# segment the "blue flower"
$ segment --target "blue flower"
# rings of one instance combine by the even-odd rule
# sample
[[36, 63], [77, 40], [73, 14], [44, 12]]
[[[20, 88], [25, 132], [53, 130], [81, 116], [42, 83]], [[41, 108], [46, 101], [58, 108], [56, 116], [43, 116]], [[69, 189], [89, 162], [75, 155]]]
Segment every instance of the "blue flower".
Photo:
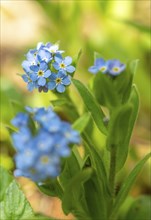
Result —
[[36, 65], [30, 66], [31, 71], [32, 69], [32, 74], [31, 72], [30, 77], [33, 82], [37, 81], [37, 85], [40, 86], [45, 86], [46, 82], [47, 82], [46, 79], [51, 75], [51, 71], [48, 69], [48, 65], [43, 61], [39, 64], [41, 65]]
[[61, 120], [51, 108], [46, 109], [44, 108], [36, 108], [26, 107], [27, 112], [26, 115], [30, 115], [29, 119], [36, 123], [36, 129], [37, 129], [35, 133], [32, 132], [32, 128], [30, 127], [30, 123], [24, 123], [25, 119], [21, 125], [18, 121], [24, 117], [21, 112], [16, 118], [12, 120], [13, 124], [18, 126], [19, 131], [12, 134], [13, 143], [15, 147], [16, 151], [15, 159], [16, 165], [16, 169], [14, 173], [15, 176], [24, 176], [33, 180], [37, 182], [42, 182], [49, 178], [56, 177], [60, 174], [61, 170], [61, 160], [62, 158], [70, 156], [71, 150], [71, 144], [79, 144], [80, 140], [79, 135], [77, 131], [73, 130], [70, 124]]
[[50, 82], [48, 82], [48, 89], [52, 90], [55, 89], [60, 93], [63, 93], [65, 91], [65, 87], [71, 84], [71, 80], [70, 76], [63, 73], [61, 72], [63, 71], [59, 71], [58, 74], [56, 74], [52, 73], [50, 77], [49, 76]]
[[27, 83], [27, 88], [29, 91], [33, 91], [34, 88], [38, 88], [37, 87], [36, 81], [31, 81], [33, 80], [29, 77], [31, 76], [27, 74], [23, 74], [22, 77], [23, 80], [25, 80], [23, 81]]
[[54, 44], [48, 43], [45, 49], [51, 53], [52, 55], [61, 54], [65, 52], [61, 50], [59, 50], [59, 44]]
[[95, 61], [94, 66], [92, 66], [88, 69], [89, 71], [90, 72], [94, 74], [98, 73], [99, 71], [103, 73], [106, 73], [108, 71], [108, 67], [107, 63], [104, 59], [100, 58], [97, 58]]
[[[22, 75], [22, 79], [27, 83], [27, 87], [29, 91], [33, 91], [33, 89], [37, 88], [39, 92], [48, 92], [48, 90], [54, 90], [54, 88], [57, 92], [62, 93], [65, 91], [65, 86], [69, 85], [71, 83], [71, 79], [68, 75], [69, 73], [73, 73], [75, 71], [75, 67], [71, 65], [72, 61], [72, 57], [67, 57], [63, 58], [61, 54], [65, 51], [59, 50], [59, 44], [46, 43], [46, 44], [39, 42], [36, 48], [32, 49], [29, 50], [26, 55], [25, 54], [26, 58], [22, 63], [23, 70], [26, 72]], [[52, 72], [54, 72], [57, 76], [57, 80], [54, 75], [50, 77]], [[61, 72], [67, 75], [68, 76], [62, 75], [60, 77], [60, 72]]]
[[16, 116], [11, 122], [15, 127], [19, 128], [23, 126], [26, 126], [28, 123], [29, 118], [28, 114], [24, 113], [18, 113]]
[[107, 61], [108, 69], [108, 73], [113, 76], [119, 75], [119, 74], [125, 70], [126, 66], [126, 65], [120, 62], [119, 60], [113, 59], [114, 60], [109, 60]]
[[44, 62], [49, 63], [53, 58], [50, 52], [44, 49], [40, 49], [37, 54], [37, 56], [39, 63], [43, 61], [46, 61]]
[[68, 56], [64, 58], [63, 59], [61, 55], [59, 55], [55, 57], [55, 62], [53, 63], [53, 67], [57, 70], [62, 70], [65, 74], [66, 72], [71, 73], [73, 73], [75, 71], [75, 67], [71, 65], [72, 61], [72, 58]]
[[23, 148], [24, 150], [24, 148], [30, 140], [31, 138], [31, 133], [29, 128], [27, 127], [21, 127], [19, 131], [20, 132], [13, 133], [12, 136], [13, 143], [16, 149], [17, 150], [22, 151]]

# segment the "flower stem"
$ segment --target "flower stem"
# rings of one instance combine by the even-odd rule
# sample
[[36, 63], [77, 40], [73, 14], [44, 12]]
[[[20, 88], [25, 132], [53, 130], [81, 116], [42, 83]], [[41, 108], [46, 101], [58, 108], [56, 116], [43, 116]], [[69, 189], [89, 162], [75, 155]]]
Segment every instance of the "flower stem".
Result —
[[116, 146], [111, 146], [110, 162], [110, 166], [109, 177], [109, 185], [112, 196], [114, 199], [115, 193], [115, 184], [116, 168]]

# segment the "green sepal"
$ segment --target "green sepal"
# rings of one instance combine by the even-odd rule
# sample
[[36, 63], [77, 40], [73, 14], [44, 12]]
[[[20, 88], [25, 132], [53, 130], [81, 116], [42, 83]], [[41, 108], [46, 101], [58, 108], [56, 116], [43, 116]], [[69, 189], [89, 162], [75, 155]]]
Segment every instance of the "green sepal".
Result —
[[105, 116], [102, 110], [96, 100], [86, 86], [79, 81], [79, 80], [72, 79], [72, 81], [74, 85], [77, 89], [84, 103], [84, 104], [88, 110], [91, 114], [92, 118], [93, 118], [95, 123], [100, 131], [105, 134], [107, 134], [107, 129], [105, 125], [104, 124], [103, 120]]

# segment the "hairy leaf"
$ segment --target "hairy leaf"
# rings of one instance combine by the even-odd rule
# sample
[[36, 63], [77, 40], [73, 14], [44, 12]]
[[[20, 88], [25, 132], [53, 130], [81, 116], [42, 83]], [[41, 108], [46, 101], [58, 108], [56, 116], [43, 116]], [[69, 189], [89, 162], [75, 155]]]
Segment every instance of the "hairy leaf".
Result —
[[72, 79], [73, 83], [77, 89], [85, 105], [90, 113], [91, 113], [92, 117], [98, 128], [102, 133], [107, 134], [107, 129], [104, 124], [103, 120], [105, 116], [99, 105], [96, 100], [90, 92], [87, 87], [86, 87], [78, 80]]

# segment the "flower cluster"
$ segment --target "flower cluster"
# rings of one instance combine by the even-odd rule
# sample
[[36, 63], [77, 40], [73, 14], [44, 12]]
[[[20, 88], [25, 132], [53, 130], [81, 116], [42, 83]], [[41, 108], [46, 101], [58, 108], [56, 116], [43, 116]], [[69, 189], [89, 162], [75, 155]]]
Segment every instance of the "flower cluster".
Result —
[[105, 60], [101, 58], [97, 58], [94, 63], [94, 66], [92, 66], [89, 68], [89, 72], [93, 73], [94, 74], [98, 73], [99, 71], [105, 74], [107, 73], [108, 74], [112, 76], [114, 76], [118, 75], [125, 70], [126, 66], [126, 65], [122, 63], [118, 60], [114, 59], [113, 60], [109, 60], [105, 61]]
[[36, 48], [34, 49], [29, 50], [27, 54], [25, 55], [27, 59], [23, 61], [22, 66], [25, 72], [26, 73], [22, 75], [23, 80], [27, 83], [27, 87], [29, 91], [31, 91], [35, 88], [38, 88], [39, 92], [43, 91], [46, 92], [49, 90], [53, 90], [56, 89], [58, 93], [62, 93], [65, 91], [65, 87], [71, 84], [71, 76], [69, 75], [75, 71], [75, 67], [71, 65], [72, 61], [72, 58], [68, 56], [64, 58], [63, 57], [62, 55], [64, 51], [59, 50], [59, 45], [57, 44], [45, 43], [47, 44], [39, 43], [38, 43]]
[[70, 154], [70, 144], [79, 144], [80, 140], [79, 133], [72, 129], [71, 125], [67, 122], [61, 120], [57, 114], [50, 108], [47, 109], [43, 108], [34, 108], [26, 107], [26, 113], [20, 113], [12, 120], [12, 124], [18, 128], [18, 132], [13, 133], [12, 136], [13, 143], [17, 152], [15, 156], [16, 168], [15, 172], [15, 176], [24, 176], [38, 182], [45, 180], [51, 177], [55, 177], [59, 175], [60, 171], [60, 166], [61, 158], [68, 157]]

